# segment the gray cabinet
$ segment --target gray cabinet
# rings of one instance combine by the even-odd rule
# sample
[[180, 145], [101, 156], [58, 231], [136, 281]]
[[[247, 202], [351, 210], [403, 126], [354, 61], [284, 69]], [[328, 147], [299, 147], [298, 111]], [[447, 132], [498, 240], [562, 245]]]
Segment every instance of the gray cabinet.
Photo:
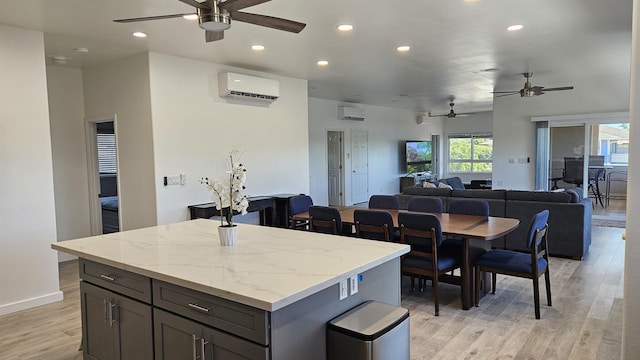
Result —
[[211, 360], [215, 359], [236, 360], [269, 360], [268, 348], [234, 336], [171, 313], [155, 308], [154, 315], [155, 359], [160, 360], [191, 360], [196, 359]]
[[80, 285], [83, 328], [83, 350], [85, 359], [106, 360], [146, 360], [153, 360], [153, 349], [152, 326], [153, 322], [151, 306], [83, 281]]

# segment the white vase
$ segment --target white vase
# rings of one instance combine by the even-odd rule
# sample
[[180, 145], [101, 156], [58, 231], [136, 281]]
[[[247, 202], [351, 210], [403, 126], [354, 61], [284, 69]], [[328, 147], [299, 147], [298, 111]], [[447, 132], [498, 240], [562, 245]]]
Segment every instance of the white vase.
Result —
[[238, 228], [236, 224], [232, 226], [219, 226], [218, 229], [220, 244], [223, 246], [232, 246], [236, 244], [238, 232]]

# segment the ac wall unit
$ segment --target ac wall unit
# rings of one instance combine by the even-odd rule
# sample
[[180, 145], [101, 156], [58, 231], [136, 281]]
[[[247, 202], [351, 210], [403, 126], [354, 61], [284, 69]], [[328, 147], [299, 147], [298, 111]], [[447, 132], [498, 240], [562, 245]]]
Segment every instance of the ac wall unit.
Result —
[[338, 118], [344, 120], [352, 120], [363, 121], [365, 118], [365, 113], [364, 109], [356, 108], [355, 107], [339, 106], [338, 109]]
[[267, 102], [269, 103], [275, 101], [279, 96], [279, 83], [275, 80], [257, 77], [241, 74], [229, 72], [218, 73], [219, 96], [229, 98], [249, 100], [254, 101]]

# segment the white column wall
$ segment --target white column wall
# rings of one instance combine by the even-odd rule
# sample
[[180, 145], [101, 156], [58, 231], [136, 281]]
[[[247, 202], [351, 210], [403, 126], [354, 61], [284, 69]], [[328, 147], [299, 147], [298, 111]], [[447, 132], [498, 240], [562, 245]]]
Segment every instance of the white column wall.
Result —
[[[47, 78], [52, 148], [57, 237], [58, 241], [73, 239], [91, 235], [89, 211], [89, 199], [87, 165], [84, 125], [84, 101], [82, 81], [82, 70], [74, 68], [57, 66], [47, 66]], [[58, 255], [59, 261], [74, 259], [76, 257], [60, 252]]]
[[[307, 193], [309, 189], [309, 166], [307, 84], [306, 80], [294, 79], [206, 62], [155, 53], [150, 53], [151, 101], [152, 105], [155, 172], [154, 181], [157, 192], [157, 218], [160, 225], [189, 219], [187, 205], [211, 202], [211, 193], [198, 181], [203, 177], [226, 179], [225, 161], [231, 150], [238, 149], [244, 152], [241, 160], [247, 169], [246, 191], [247, 195], [265, 195], [283, 193]], [[218, 73], [228, 71], [277, 80], [279, 84], [280, 96], [269, 106], [257, 106], [244, 103], [229, 103], [218, 95]], [[188, 180], [185, 185], [163, 186], [163, 176], [173, 176], [185, 173]]]
[[93, 68], [84, 69], [83, 78], [85, 109], [85, 119], [92, 121], [106, 120], [115, 118], [115, 125], [118, 155], [118, 179], [120, 202], [119, 213], [123, 231], [156, 225], [156, 190], [154, 178], [154, 157], [150, 94], [148, 54], [144, 53]]
[[623, 324], [622, 359], [628, 360], [637, 359], [640, 352], [640, 340], [638, 336], [640, 329], [640, 291], [640, 224], [633, 220], [640, 218], [640, 151], [637, 147], [640, 143], [640, 25], [640, 0], [633, 0], [633, 31], [631, 69], [630, 104], [630, 148], [628, 174], [627, 221], [625, 250]]
[[[400, 177], [406, 175], [404, 167], [404, 140], [430, 140], [432, 135], [443, 135], [443, 123], [441, 118], [430, 118], [423, 124], [417, 124], [417, 114], [413, 111], [361, 104], [352, 104], [316, 98], [309, 98], [309, 164], [310, 192], [315, 204], [328, 205], [327, 131], [344, 131], [345, 171], [345, 205], [352, 205], [351, 190], [351, 165], [350, 160], [352, 131], [368, 131], [368, 182], [369, 194], [399, 194]], [[351, 106], [365, 109], [365, 121], [340, 120], [337, 116], [338, 106]]]
[[63, 294], [59, 290], [56, 252], [51, 249], [50, 244], [56, 241], [56, 221], [50, 134], [43, 34], [39, 32], [26, 30], [0, 25], [0, 172], [0, 245], [0, 315], [60, 300]]

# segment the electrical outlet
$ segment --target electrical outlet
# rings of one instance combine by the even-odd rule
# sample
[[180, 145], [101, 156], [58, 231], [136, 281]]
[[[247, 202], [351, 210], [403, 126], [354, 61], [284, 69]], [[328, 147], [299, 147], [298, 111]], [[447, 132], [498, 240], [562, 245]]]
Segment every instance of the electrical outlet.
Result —
[[357, 293], [358, 291], [358, 275], [354, 275], [356, 276], [352, 276], [349, 280], [350, 286], [350, 294], [353, 295]]
[[339, 285], [340, 291], [339, 296], [339, 300], [342, 300], [348, 297], [348, 288], [347, 279], [340, 281], [340, 287]]

